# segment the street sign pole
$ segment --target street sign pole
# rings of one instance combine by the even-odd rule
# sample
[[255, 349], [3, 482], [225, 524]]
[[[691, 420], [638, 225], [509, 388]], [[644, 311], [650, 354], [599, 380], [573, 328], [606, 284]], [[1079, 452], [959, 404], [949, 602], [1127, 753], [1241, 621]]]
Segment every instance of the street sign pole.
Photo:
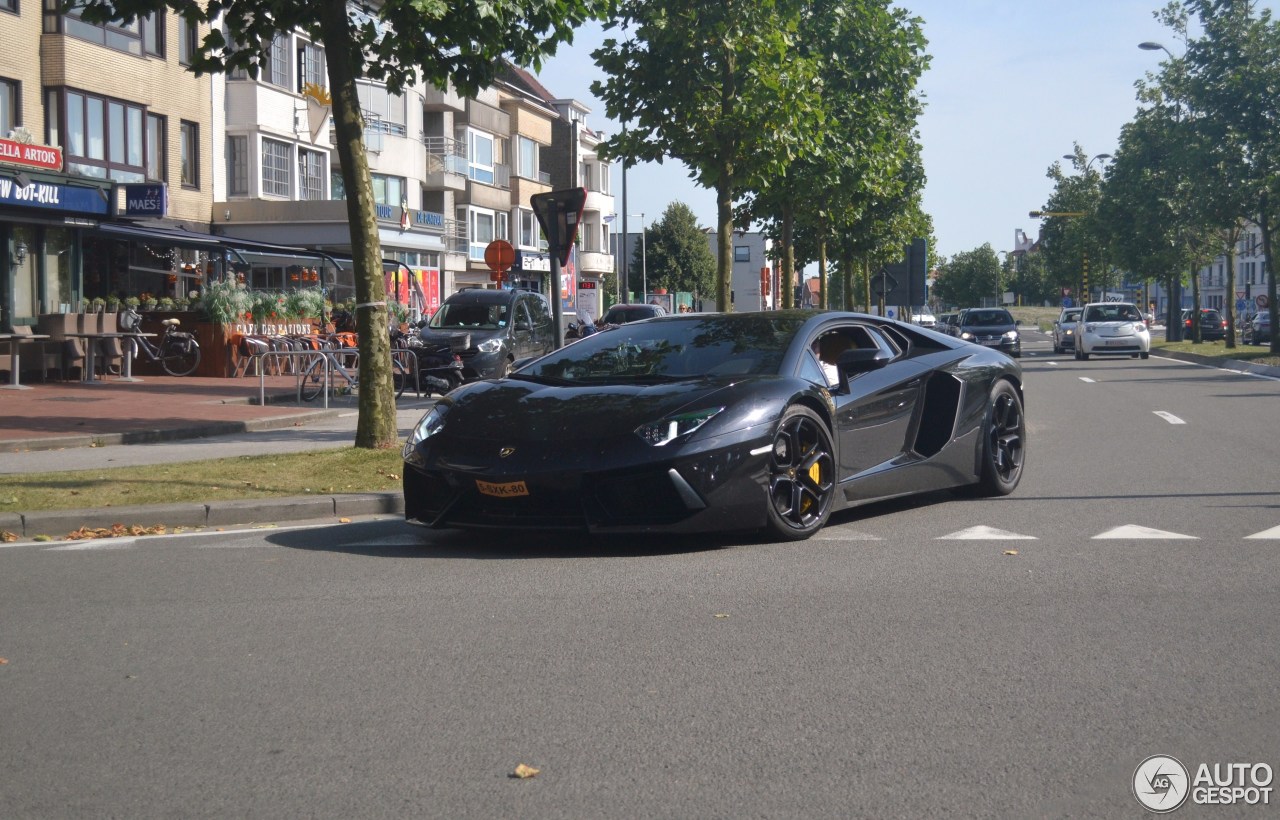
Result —
[[560, 292], [561, 270], [566, 263], [574, 243], [586, 200], [586, 190], [580, 187], [532, 195], [530, 203], [547, 239], [551, 258], [551, 301], [554, 329], [555, 349], [563, 346], [564, 338], [562, 297]]

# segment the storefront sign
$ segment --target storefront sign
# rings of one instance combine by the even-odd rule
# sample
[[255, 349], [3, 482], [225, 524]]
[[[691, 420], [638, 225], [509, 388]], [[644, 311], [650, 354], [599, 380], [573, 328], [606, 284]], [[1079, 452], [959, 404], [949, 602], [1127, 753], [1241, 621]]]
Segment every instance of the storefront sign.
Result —
[[99, 189], [63, 185], [55, 183], [33, 182], [25, 186], [19, 186], [11, 179], [0, 176], [0, 205], [11, 205], [23, 207], [104, 215], [108, 213], [108, 202]]
[[62, 151], [58, 148], [0, 138], [0, 162], [9, 163], [42, 170], [61, 171], [63, 166]]
[[125, 215], [132, 216], [163, 217], [167, 215], [167, 186], [163, 183], [149, 183], [145, 184], [123, 184], [125, 200]]
[[551, 261], [549, 255], [520, 251], [517, 255], [517, 261], [514, 270], [521, 271], [551, 272]]

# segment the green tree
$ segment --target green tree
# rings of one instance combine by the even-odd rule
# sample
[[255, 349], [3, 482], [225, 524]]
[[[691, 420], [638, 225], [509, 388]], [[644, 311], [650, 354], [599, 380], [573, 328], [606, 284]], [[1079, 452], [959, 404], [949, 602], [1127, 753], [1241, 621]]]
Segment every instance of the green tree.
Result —
[[592, 91], [604, 101], [608, 115], [625, 123], [625, 127], [599, 145], [600, 154], [626, 161], [677, 159], [687, 164], [697, 182], [716, 191], [718, 256], [716, 298], [721, 310], [731, 310], [733, 202], [749, 191], [759, 190], [767, 179], [783, 174], [797, 155], [813, 150], [814, 135], [822, 123], [821, 89], [812, 61], [798, 55], [802, 0], [621, 0], [610, 28], [623, 27], [625, 39], [609, 38], [592, 54], [607, 78], [592, 85]]
[[604, 14], [608, 0], [490, 0], [452, 4], [443, 0], [383, 0], [368, 7], [339, 0], [75, 0], [91, 21], [130, 20], [167, 7], [188, 21], [210, 25], [190, 65], [199, 74], [243, 70], [256, 77], [277, 32], [302, 31], [325, 48], [338, 156], [341, 164], [353, 250], [360, 353], [359, 419], [354, 444], [367, 448], [392, 448], [398, 443], [381, 254], [356, 81], [362, 78], [383, 82], [394, 94], [421, 80], [443, 89], [450, 84], [469, 96], [491, 83], [505, 56], [519, 64], [536, 66], [588, 18]]
[[[1230, 173], [1201, 175], [1195, 189], [1241, 207], [1223, 209], [1222, 201], [1211, 203], [1217, 221], [1235, 209], [1261, 228], [1270, 317], [1273, 328], [1280, 319], [1273, 251], [1280, 228], [1280, 99], [1280, 25], [1273, 17], [1271, 10], [1243, 0], [1187, 0], [1185, 6], [1195, 14], [1204, 33], [1189, 43], [1185, 58], [1187, 75], [1184, 98], [1204, 137], [1202, 144], [1212, 145]], [[1280, 334], [1272, 334], [1271, 352], [1280, 356]], [[1222, 182], [1228, 177], [1238, 185], [1234, 192], [1223, 191]]]
[[1102, 177], [1087, 154], [1076, 144], [1071, 165], [1078, 173], [1067, 173], [1057, 161], [1050, 167], [1046, 175], [1054, 181], [1055, 188], [1042, 210], [1047, 220], [1041, 233], [1041, 248], [1049, 278], [1057, 285], [1067, 289], [1084, 301], [1088, 301], [1090, 291], [1099, 286], [1105, 288], [1108, 263], [1105, 253], [1107, 248], [1098, 211], [1101, 194]]
[[1002, 288], [1001, 265], [997, 255], [988, 242], [979, 248], [957, 254], [940, 267], [934, 289], [935, 295], [945, 303], [960, 306], [982, 305], [983, 300], [996, 298]]
[[640, 249], [636, 248], [636, 257], [632, 262], [632, 268], [637, 269], [646, 262], [650, 287], [664, 287], [671, 291], [686, 291], [705, 296], [713, 292], [715, 285], [716, 261], [710, 249], [705, 232], [698, 226], [696, 216], [688, 206], [680, 202], [671, 202], [659, 220], [651, 224], [646, 231], [646, 259], [639, 258]]

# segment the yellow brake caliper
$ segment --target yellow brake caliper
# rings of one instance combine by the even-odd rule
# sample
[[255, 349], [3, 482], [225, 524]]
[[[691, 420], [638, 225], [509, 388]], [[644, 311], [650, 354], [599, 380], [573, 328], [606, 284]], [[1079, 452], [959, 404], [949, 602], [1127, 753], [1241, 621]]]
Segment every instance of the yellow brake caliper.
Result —
[[[813, 465], [808, 469], [807, 473], [812, 482], [817, 486], [821, 486], [821, 474], [820, 461], [815, 461]], [[812, 498], [806, 497], [802, 500], [801, 513], [805, 514], [814, 503]]]

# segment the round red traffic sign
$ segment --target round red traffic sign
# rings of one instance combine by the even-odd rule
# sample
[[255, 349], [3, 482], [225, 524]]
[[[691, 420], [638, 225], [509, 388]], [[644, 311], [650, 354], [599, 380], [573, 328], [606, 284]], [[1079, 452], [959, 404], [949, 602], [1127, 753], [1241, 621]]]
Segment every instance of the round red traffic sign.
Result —
[[515, 252], [513, 246], [508, 242], [500, 239], [491, 241], [486, 247], [484, 254], [484, 258], [487, 265], [494, 273], [501, 273], [510, 269], [515, 260]]

